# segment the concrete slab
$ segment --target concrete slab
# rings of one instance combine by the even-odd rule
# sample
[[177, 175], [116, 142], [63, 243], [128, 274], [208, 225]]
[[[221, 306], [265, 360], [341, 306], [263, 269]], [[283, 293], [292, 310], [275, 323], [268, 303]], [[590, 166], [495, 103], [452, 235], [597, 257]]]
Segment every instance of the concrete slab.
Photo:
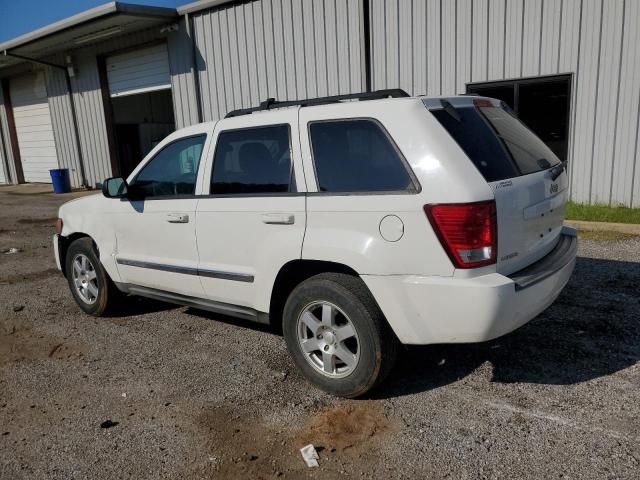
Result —
[[566, 220], [565, 224], [581, 230], [590, 231], [612, 231], [635, 235], [640, 235], [640, 224], [609, 223], [605, 222], [582, 221], [576, 220]]
[[11, 185], [0, 185], [0, 194], [4, 193], [12, 195], [42, 195], [47, 194], [59, 196], [62, 200], [66, 197], [70, 198], [74, 198], [96, 193], [99, 191], [97, 190], [88, 190], [80, 189], [64, 194], [56, 194], [53, 192], [53, 188], [51, 184], [28, 183], [27, 184]]

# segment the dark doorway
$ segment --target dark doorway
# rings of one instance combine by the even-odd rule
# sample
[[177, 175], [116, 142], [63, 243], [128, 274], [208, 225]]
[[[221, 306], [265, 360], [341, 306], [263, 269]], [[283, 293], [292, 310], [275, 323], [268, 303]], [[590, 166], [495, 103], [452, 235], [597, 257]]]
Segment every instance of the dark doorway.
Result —
[[113, 115], [113, 126], [121, 176], [127, 177], [143, 158], [164, 138], [175, 130], [174, 114], [171, 89], [110, 98]]
[[537, 134], [562, 161], [566, 160], [568, 149], [570, 103], [571, 95], [571, 78], [568, 74], [564, 76], [532, 78], [519, 80], [467, 85], [467, 92], [503, 100], [528, 127]]

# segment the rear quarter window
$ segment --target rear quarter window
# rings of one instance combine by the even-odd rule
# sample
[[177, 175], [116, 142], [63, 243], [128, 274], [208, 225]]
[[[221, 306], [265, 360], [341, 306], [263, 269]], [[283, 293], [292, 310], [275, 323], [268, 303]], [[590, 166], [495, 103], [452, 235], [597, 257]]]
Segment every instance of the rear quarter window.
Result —
[[374, 192], [415, 191], [415, 184], [400, 153], [381, 126], [376, 121], [369, 119], [351, 119], [347, 120], [325, 121], [314, 122], [309, 125], [309, 132], [318, 187], [321, 192]]

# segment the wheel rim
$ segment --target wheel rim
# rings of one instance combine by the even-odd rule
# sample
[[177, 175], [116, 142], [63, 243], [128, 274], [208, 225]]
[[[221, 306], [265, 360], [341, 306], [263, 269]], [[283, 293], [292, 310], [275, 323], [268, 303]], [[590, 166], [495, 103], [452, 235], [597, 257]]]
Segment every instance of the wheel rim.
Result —
[[299, 346], [305, 358], [314, 369], [323, 375], [335, 378], [345, 377], [351, 374], [357, 366], [360, 356], [360, 344], [356, 330], [352, 322], [346, 314], [334, 304], [324, 301], [318, 301], [307, 305], [302, 311], [297, 320], [297, 335]]
[[88, 304], [93, 304], [97, 301], [99, 290], [95, 268], [87, 256], [83, 254], [78, 254], [73, 258], [72, 263], [73, 268], [72, 277], [77, 292], [81, 300]]

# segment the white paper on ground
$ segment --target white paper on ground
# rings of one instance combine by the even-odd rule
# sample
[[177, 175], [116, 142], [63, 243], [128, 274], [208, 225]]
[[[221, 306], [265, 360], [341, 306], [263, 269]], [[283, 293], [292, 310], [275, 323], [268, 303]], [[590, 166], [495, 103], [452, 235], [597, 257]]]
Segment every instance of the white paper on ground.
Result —
[[316, 467], [320, 466], [318, 462], [319, 458], [318, 454], [313, 445], [314, 444], [310, 444], [300, 449], [302, 455], [304, 460], [308, 467]]

